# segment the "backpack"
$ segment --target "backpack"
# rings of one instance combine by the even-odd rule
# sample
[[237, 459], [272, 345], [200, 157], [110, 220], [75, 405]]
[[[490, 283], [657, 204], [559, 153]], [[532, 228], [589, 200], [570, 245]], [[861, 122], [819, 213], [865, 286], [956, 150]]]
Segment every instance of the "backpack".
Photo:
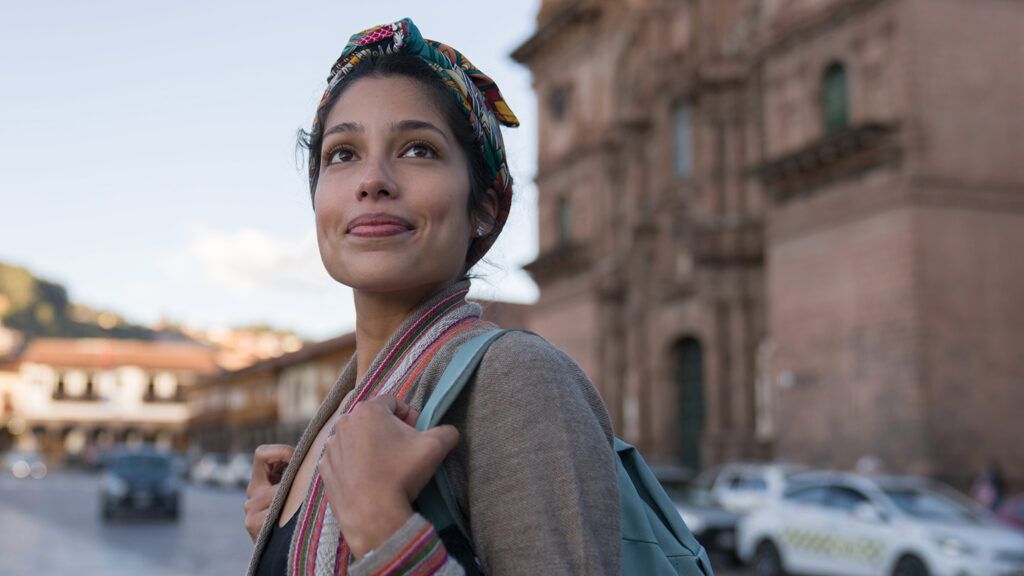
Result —
[[[622, 544], [622, 569], [624, 575], [661, 576], [714, 576], [706, 552], [689, 531], [669, 497], [634, 447], [616, 438], [613, 445], [618, 457], [618, 484], [621, 514]], [[480, 569], [452, 490], [443, 467], [439, 469], [415, 501], [416, 509], [433, 524], [451, 553], [469, 573], [479, 573]], [[459, 349], [443, 373], [440, 380], [420, 414], [416, 427], [423, 431], [437, 425], [473, 375], [488, 347], [494, 340], [510, 330], [495, 330], [473, 338]]]

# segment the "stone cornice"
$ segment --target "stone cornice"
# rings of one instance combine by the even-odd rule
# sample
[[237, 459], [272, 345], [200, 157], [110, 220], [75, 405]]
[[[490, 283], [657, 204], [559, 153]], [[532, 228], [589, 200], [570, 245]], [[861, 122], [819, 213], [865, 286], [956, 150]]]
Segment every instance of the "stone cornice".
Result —
[[573, 275], [590, 267], [591, 259], [587, 250], [581, 243], [568, 243], [567, 244], [548, 250], [540, 254], [534, 261], [522, 266], [539, 285], [543, 286], [560, 277]]
[[594, 141], [572, 147], [569, 151], [556, 158], [552, 158], [538, 165], [535, 182], [539, 183], [559, 173], [572, 170], [574, 166], [591, 158], [597, 157], [606, 152], [615, 150], [619, 145], [619, 139], [612, 136], [606, 136]]
[[901, 148], [898, 141], [899, 126], [894, 123], [864, 123], [814, 141], [798, 150], [775, 158], [770, 158], [755, 168], [755, 173], [776, 202], [784, 202], [794, 197], [808, 194], [829, 183], [867, 170], [886, 163], [898, 162], [901, 157]]
[[532, 35], [511, 53], [511, 57], [517, 62], [529, 65], [530, 61], [552, 41], [571, 26], [580, 23], [585, 23], [595, 20], [601, 13], [600, 7], [587, 0], [575, 0], [544, 23], [539, 23], [538, 27]]
[[845, 19], [862, 13], [878, 5], [893, 0], [838, 0], [824, 9], [812, 11], [783, 22], [769, 32], [758, 49], [753, 52], [762, 60], [782, 50], [825, 31]]

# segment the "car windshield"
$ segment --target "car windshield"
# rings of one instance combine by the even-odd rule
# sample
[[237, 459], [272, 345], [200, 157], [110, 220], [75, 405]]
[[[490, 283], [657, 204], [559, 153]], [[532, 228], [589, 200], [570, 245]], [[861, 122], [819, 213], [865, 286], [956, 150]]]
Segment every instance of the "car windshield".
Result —
[[116, 472], [122, 475], [128, 476], [149, 477], [162, 477], [170, 474], [171, 468], [169, 459], [163, 457], [152, 455], [125, 455], [116, 459], [112, 468]]
[[901, 510], [914, 517], [922, 519], [975, 524], [983, 522], [980, 515], [969, 505], [961, 501], [960, 497], [945, 493], [941, 491], [919, 487], [890, 487], [883, 490]]
[[691, 486], [680, 490], [672, 490], [669, 493], [673, 500], [678, 503], [702, 507], [717, 507], [718, 503], [714, 496], [707, 490], [703, 488]]
[[693, 485], [698, 488], [707, 489], [711, 488], [718, 475], [721, 471], [721, 468], [717, 467], [705, 471], [698, 476], [693, 482]]

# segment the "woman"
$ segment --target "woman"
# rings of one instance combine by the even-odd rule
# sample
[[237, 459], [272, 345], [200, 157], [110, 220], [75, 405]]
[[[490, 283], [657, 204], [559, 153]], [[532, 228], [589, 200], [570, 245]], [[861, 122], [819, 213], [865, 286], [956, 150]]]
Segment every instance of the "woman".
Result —
[[[453, 48], [423, 38], [409, 19], [355, 34], [334, 66], [306, 142], [309, 151], [311, 192], [322, 261], [333, 279], [353, 288], [357, 315], [356, 352], [296, 447], [263, 445], [257, 450], [246, 505], [246, 526], [256, 543], [248, 574], [459, 574], [468, 573], [592, 574], [619, 573], [619, 511], [611, 427], [607, 412], [592, 384], [567, 356], [534, 334], [508, 332], [492, 344], [468, 388], [445, 417], [446, 424], [421, 433], [412, 426], [449, 360], [464, 342], [495, 327], [480, 320], [480, 307], [464, 299], [470, 284], [466, 274], [494, 242], [508, 215], [512, 189], [498, 124], [518, 125], [495, 84]], [[472, 542], [451, 534], [440, 535], [412, 507], [416, 496], [441, 464], [449, 475]]]

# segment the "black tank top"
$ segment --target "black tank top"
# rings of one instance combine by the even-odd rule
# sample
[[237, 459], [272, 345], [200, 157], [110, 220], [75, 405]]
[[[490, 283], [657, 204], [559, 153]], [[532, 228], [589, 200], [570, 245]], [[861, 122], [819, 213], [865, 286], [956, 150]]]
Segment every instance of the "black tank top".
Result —
[[[297, 510], [283, 528], [275, 521], [268, 541], [256, 569], [256, 576], [285, 576], [287, 571], [289, 547], [299, 514]], [[472, 547], [454, 524], [443, 531], [439, 535], [448, 552], [463, 568], [467, 576], [477, 576], [483, 573], [473, 551]]]
[[265, 547], [256, 571], [256, 576], [283, 576], [287, 573], [289, 547], [299, 514], [296, 512], [284, 526], [279, 526], [277, 521], [274, 522], [270, 537]]

